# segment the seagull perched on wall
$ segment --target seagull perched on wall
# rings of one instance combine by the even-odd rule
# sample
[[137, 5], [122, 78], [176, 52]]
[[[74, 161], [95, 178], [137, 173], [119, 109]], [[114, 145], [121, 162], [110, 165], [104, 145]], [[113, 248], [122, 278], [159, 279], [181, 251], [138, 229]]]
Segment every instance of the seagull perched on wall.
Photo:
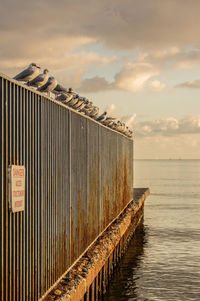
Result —
[[91, 102], [84, 108], [83, 113], [84, 111], [85, 115], [89, 116], [90, 112], [91, 114], [94, 109], [93, 103]]
[[79, 96], [78, 94], [74, 94], [72, 98], [67, 104], [68, 106], [72, 107], [78, 102]]
[[64, 94], [68, 92], [68, 90], [61, 85], [59, 84], [57, 84], [57, 85], [52, 92], [53, 93], [56, 95], [63, 93]]
[[44, 69], [43, 73], [40, 74], [35, 78], [28, 82], [28, 85], [31, 86], [39, 88], [40, 87], [46, 84], [48, 80], [48, 71], [49, 73], [48, 69]]
[[92, 102], [91, 102], [86, 98], [85, 102], [83, 107], [79, 108], [79, 112], [82, 113], [86, 112], [85, 111], [88, 107], [92, 107]]
[[74, 109], [76, 109], [80, 107], [84, 102], [86, 98], [84, 97], [79, 97], [77, 103], [76, 103], [71, 107]]
[[15, 76], [14, 79], [20, 81], [28, 82], [32, 80], [36, 77], [38, 76], [40, 67], [35, 64], [37, 63], [32, 63], [27, 67], [29, 68], [27, 68]]
[[99, 113], [99, 108], [95, 106], [94, 106], [92, 111], [87, 115], [92, 118], [98, 117], [97, 116]]
[[82, 109], [86, 107], [85, 106], [89, 104], [89, 100], [85, 98], [84, 102], [79, 106], [78, 105], [77, 109], [80, 113]]
[[56, 100], [61, 102], [65, 104], [66, 104], [73, 98], [73, 94], [67, 93], [65, 94], [63, 93], [59, 95], [56, 97]]
[[107, 125], [111, 123], [112, 122], [113, 123], [116, 118], [112, 117], [107, 117], [106, 119], [102, 121], [102, 119], [100, 122], [105, 125]]
[[117, 124], [114, 120], [112, 123], [108, 125], [108, 126], [114, 130], [117, 130]]
[[133, 131], [129, 130], [128, 135], [129, 138], [132, 138], [133, 136]]
[[48, 78], [48, 80], [45, 85], [42, 86], [38, 88], [38, 91], [43, 92], [45, 92], [50, 93], [53, 89], [54, 91], [54, 89], [57, 85], [57, 80], [53, 77], [52, 76]]
[[97, 119], [96, 117], [96, 121], [103, 122], [106, 118], [107, 113], [105, 110], [105, 112], [101, 114]]

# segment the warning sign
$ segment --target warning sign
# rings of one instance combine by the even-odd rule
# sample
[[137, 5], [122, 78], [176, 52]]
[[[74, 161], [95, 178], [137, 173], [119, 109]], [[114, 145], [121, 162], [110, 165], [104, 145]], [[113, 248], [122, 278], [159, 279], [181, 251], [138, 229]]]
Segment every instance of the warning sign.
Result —
[[17, 212], [22, 211], [24, 210], [25, 192], [25, 167], [20, 165], [10, 165], [8, 169], [8, 174], [9, 194], [9, 207], [12, 212]]

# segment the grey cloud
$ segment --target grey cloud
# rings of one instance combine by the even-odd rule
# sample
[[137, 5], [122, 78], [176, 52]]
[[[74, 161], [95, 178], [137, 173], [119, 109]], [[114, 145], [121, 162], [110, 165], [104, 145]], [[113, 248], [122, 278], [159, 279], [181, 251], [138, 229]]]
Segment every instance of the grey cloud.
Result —
[[97, 77], [95, 77], [88, 79], [84, 79], [82, 82], [80, 87], [79, 88], [80, 91], [85, 92], [90, 92], [88, 93], [103, 91], [112, 89], [112, 84], [109, 83], [105, 78], [96, 76]]
[[200, 80], [196, 80], [194, 81], [188, 81], [181, 83], [176, 86], [178, 88], [185, 88], [196, 89], [200, 89]]
[[131, 125], [137, 137], [141, 137], [162, 136], [176, 136], [184, 134], [200, 134], [200, 115], [195, 115], [197, 116], [188, 116], [178, 120], [174, 118], [170, 118], [157, 120], [147, 121], [136, 123], [138, 122], [133, 122], [132, 125]]
[[150, 51], [147, 53], [141, 53], [139, 56], [138, 61], [144, 62], [148, 62], [162, 69], [189, 69], [195, 67], [200, 64], [200, 48], [196, 46], [194, 48], [194, 45], [191, 49], [187, 49], [187, 47], [180, 48], [176, 47], [170, 47], [163, 50], [154, 51]]
[[[0, 57], [0, 71], [12, 76], [30, 62], [35, 61], [54, 71], [65, 70], [103, 63], [102, 58], [81, 55], [72, 51], [77, 48], [92, 42], [97, 42], [117, 50], [133, 50], [146, 51], [150, 53], [139, 63], [150, 64], [152, 69], [146, 75], [147, 77], [138, 88], [139, 89], [145, 86], [148, 79], [155, 74], [157, 69], [173, 67], [181, 68], [193, 66], [200, 63], [200, 52], [198, 48], [186, 51], [184, 47], [188, 45], [200, 45], [200, 37], [199, 33], [200, 25], [199, 13], [200, 9], [200, 0], [189, 1], [175, 0], [161, 1], [147, 0], [101, 0], [87, 1], [75, 0], [41, 0], [30, 1], [20, 0], [5, 0], [1, 2], [0, 19], [0, 34], [1, 38]], [[113, 83], [109, 83], [103, 78], [85, 79], [82, 84], [81, 89], [85, 91], [99, 91], [103, 89], [119, 89], [133, 91], [137, 91], [137, 81], [132, 81], [134, 74], [127, 68], [117, 73]], [[163, 55], [155, 52], [170, 49]], [[107, 64], [114, 62], [110, 57]]]
[[110, 83], [104, 78], [100, 77], [96, 77], [88, 79], [83, 80], [80, 87], [80, 90], [86, 92], [96, 92], [106, 90], [121, 90], [134, 92], [139, 91], [144, 88], [147, 84], [149, 79], [154, 76], [158, 74], [158, 70], [150, 64], [146, 63], [133, 63], [129, 63], [124, 65], [120, 71], [114, 76], [114, 81]]
[[152, 48], [154, 49], [167, 47], [173, 45], [182, 45], [200, 43], [199, 33], [200, 23], [199, 13], [200, 9], [200, 4], [199, 0], [192, 0], [192, 6], [190, 1], [174, 0], [163, 1], [147, 0], [119, 0], [113, 1], [101, 0], [87, 1], [42, 0], [29, 1], [21, 0], [19, 1], [11, 0], [1, 2], [0, 25], [1, 30], [9, 36], [10, 40], [10, 46], [16, 33], [24, 35], [24, 45], [27, 36], [32, 36], [33, 44], [37, 38], [44, 39], [51, 37], [63, 36], [86, 36], [97, 40], [115, 49]]

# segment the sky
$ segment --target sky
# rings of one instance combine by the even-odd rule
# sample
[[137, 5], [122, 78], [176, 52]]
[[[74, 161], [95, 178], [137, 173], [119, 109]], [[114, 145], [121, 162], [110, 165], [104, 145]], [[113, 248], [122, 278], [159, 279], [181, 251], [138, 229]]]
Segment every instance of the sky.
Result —
[[0, 12], [0, 35], [1, 39], [0, 56], [0, 72], [12, 77], [25, 68], [34, 61], [43, 68], [48, 68], [51, 74], [66, 88], [71, 87], [81, 95], [89, 98], [102, 112], [106, 109], [109, 114], [125, 122], [134, 132], [134, 159], [200, 159], [200, 0], [122, 0], [47, 0], [33, 1], [17, 0], [2, 0]]

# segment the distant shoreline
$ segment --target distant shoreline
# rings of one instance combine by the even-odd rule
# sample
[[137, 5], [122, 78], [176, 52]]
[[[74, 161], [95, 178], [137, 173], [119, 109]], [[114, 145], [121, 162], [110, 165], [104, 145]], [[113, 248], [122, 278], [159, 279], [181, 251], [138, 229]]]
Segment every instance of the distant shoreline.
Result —
[[199, 161], [200, 159], [200, 158], [198, 159], [183, 159], [185, 158], [181, 159], [183, 158], [179, 159], [138, 159], [134, 158], [134, 161]]

